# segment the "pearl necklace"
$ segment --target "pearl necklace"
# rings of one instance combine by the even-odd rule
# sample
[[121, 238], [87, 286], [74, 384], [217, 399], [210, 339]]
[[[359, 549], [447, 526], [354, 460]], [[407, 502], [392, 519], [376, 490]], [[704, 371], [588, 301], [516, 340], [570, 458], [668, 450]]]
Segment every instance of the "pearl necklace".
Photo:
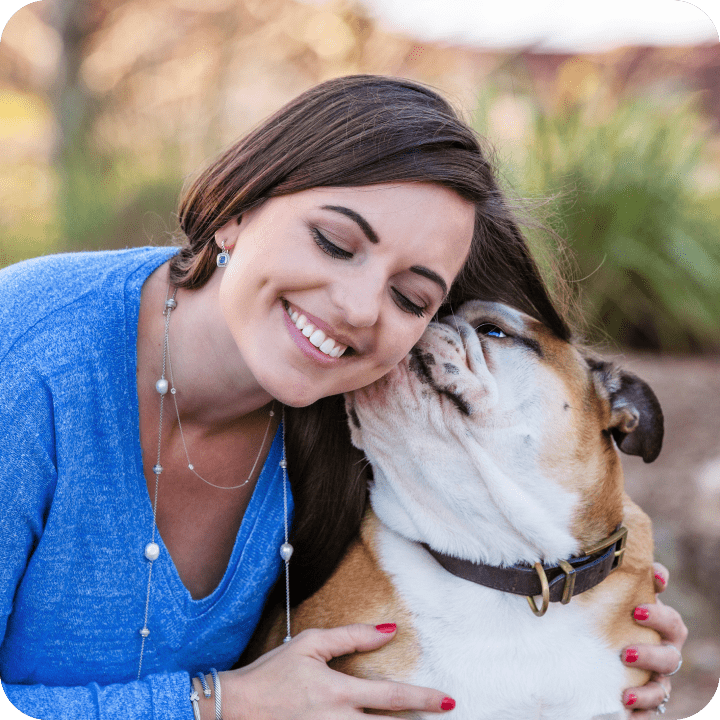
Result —
[[[160, 463], [161, 455], [163, 410], [165, 396], [169, 389], [173, 397], [181, 438], [189, 469], [205, 483], [219, 489], [228, 490], [237, 489], [246, 485], [252, 477], [263, 450], [274, 412], [271, 408], [269, 414], [270, 418], [256, 459], [248, 478], [241, 484], [229, 487], [216, 485], [206, 480], [196, 472], [190, 460], [182, 429], [177, 402], [169, 350], [169, 323], [172, 310], [177, 307], [176, 295], [177, 287], [173, 292], [172, 297], [168, 297], [170, 287], [168, 287], [164, 308], [165, 322], [161, 378], [154, 385], [160, 397], [160, 409], [158, 429], [158, 447], [156, 464], [152, 467], [155, 478], [154, 496], [152, 506], [152, 517], [151, 540], [145, 546], [144, 555], [148, 562], [148, 575], [143, 626], [140, 630], [141, 644], [137, 679], [140, 680], [145, 643], [150, 634], [148, 623], [151, 583], [153, 566], [160, 553], [160, 547], [156, 542], [157, 526], [156, 522], [159, 479], [163, 469]], [[289, 564], [294, 548], [289, 542], [287, 461], [285, 447], [285, 418], [283, 409], [282, 426], [282, 457], [279, 464], [283, 474], [284, 534], [284, 542], [280, 548], [280, 554], [285, 566], [286, 604], [286, 620], [287, 634], [283, 642], [291, 640], [290, 615]], [[165, 376], [168, 366], [170, 374], [170, 385]]]

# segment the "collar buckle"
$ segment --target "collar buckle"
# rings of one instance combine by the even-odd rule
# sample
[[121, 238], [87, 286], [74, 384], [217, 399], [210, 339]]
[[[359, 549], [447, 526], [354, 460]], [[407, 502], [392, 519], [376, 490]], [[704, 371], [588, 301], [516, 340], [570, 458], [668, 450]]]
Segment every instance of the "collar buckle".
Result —
[[614, 554], [615, 560], [610, 572], [613, 572], [621, 566], [626, 546], [628, 530], [626, 527], [621, 525], [616, 531], [607, 538], [592, 546], [584, 551], [585, 556], [593, 555], [614, 545], [616, 546]]

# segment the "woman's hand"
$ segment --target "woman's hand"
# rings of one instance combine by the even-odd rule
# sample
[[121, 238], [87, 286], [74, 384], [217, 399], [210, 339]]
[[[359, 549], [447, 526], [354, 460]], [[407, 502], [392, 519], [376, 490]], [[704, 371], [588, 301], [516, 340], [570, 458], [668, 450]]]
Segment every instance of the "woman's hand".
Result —
[[[652, 678], [645, 686], [627, 689], [623, 695], [623, 701], [626, 707], [631, 710], [632, 720], [649, 720], [655, 716], [656, 709], [670, 693], [671, 681], [667, 674], [673, 674], [679, 666], [680, 654], [688, 633], [687, 629], [678, 612], [657, 600], [656, 604], [642, 605], [646, 612], [635, 612], [636, 621], [641, 625], [655, 629], [661, 636], [663, 645], [638, 644], [624, 649], [621, 656], [624, 662], [635, 667], [652, 671]], [[656, 593], [666, 589], [669, 574], [667, 568], [656, 562], [654, 568]], [[637, 658], [631, 663], [627, 662], [627, 650], [636, 652], [629, 655]]]
[[264, 655], [248, 666], [220, 674], [223, 720], [340, 720], [364, 717], [363, 709], [396, 711], [403, 710], [420, 710], [439, 713], [454, 708], [454, 702], [440, 691], [387, 681], [373, 681], [356, 678], [331, 670], [326, 663], [332, 658], [350, 653], [374, 650], [386, 644], [395, 636], [395, 625], [377, 626], [358, 624], [326, 630], [308, 630], [301, 633], [288, 643]]

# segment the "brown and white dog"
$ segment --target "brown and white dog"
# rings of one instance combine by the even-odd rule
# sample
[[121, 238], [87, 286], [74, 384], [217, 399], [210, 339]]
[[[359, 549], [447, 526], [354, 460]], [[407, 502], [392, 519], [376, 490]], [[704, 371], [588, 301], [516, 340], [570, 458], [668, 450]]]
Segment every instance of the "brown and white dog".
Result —
[[[406, 360], [377, 383], [345, 396], [354, 444], [363, 450], [373, 466], [371, 505], [358, 537], [329, 581], [293, 613], [293, 629], [396, 621], [397, 637], [378, 651], [341, 657], [331, 663], [336, 669], [366, 678], [389, 678], [444, 690], [458, 702], [452, 717], [465, 720], [582, 720], [626, 717], [621, 700], [622, 688], [644, 683], [649, 676], [621, 664], [620, 649], [631, 642], [658, 642], [657, 634], [634, 623], [631, 612], [638, 603], [654, 603], [651, 530], [649, 518], [624, 495], [622, 470], [617, 449], [654, 461], [662, 442], [662, 413], [653, 392], [640, 379], [603, 362], [592, 360], [537, 321], [505, 305], [478, 301], [465, 304], [450, 324], [432, 323]], [[602, 582], [573, 597], [573, 593], [607, 575], [622, 560]], [[283, 633], [279, 630], [266, 647], [279, 645]], [[520, 593], [534, 594], [534, 610]], [[621, 525], [629, 530], [623, 552], [623, 533], [616, 532]], [[416, 713], [403, 716], [429, 718], [435, 715]], [[464, 578], [485, 577], [484, 585]], [[542, 599], [543, 574], [549, 586]]]

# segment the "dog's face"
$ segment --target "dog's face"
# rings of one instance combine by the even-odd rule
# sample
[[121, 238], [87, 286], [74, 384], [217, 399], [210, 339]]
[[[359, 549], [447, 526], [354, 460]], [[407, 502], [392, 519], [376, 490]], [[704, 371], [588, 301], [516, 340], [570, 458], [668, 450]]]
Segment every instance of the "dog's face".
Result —
[[[521, 312], [500, 303], [475, 301], [464, 304], [452, 319], [432, 324], [406, 359], [379, 382], [345, 396], [354, 444], [364, 450], [382, 480], [395, 483], [394, 493], [404, 493], [402, 485], [420, 481], [426, 494], [457, 493], [456, 505], [495, 501], [499, 508], [525, 494], [529, 506], [540, 484], [554, 484], [568, 497], [572, 497], [576, 523], [587, 536], [606, 536], [621, 519], [622, 474], [615, 444], [625, 452], [642, 456], [649, 463], [660, 451], [663, 433], [661, 408], [649, 387], [636, 377], [588, 357], [570, 343], [558, 339], [546, 326]], [[472, 489], [482, 475], [486, 488], [477, 498]], [[602, 516], [593, 521], [593, 509], [602, 507]], [[497, 476], [496, 488], [491, 487], [493, 474]], [[407, 486], [406, 500], [414, 493]]]

